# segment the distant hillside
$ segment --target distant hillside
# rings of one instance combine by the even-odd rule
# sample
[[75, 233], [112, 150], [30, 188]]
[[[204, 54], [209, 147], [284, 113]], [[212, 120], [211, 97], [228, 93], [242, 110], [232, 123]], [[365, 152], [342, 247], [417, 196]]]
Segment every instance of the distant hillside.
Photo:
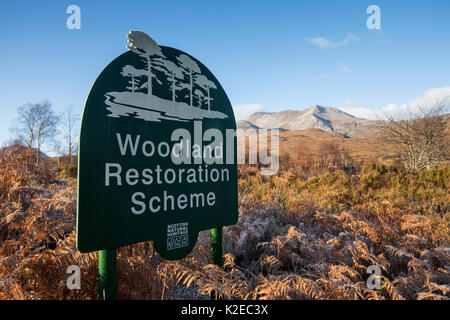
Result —
[[[304, 130], [291, 130], [279, 133], [279, 142], [280, 158], [289, 155], [291, 162], [297, 162], [299, 153], [305, 156], [311, 156], [316, 157], [320, 155], [322, 146], [326, 143], [333, 143], [337, 145], [340, 150], [346, 150], [353, 159], [359, 162], [372, 163], [380, 160], [384, 162], [387, 160], [386, 153], [392, 151], [392, 146], [388, 145], [376, 137], [368, 138], [347, 138], [340, 134], [325, 131], [318, 129], [306, 129]], [[238, 150], [248, 150], [248, 142], [244, 146], [244, 139], [238, 140]]]
[[[9, 151], [13, 149], [15, 145], [12, 145], [8, 146], [2, 147], [1, 146], [0, 151], [5, 150]], [[39, 152], [41, 160], [42, 159], [49, 158], [49, 156], [45, 153], [41, 151]], [[30, 152], [35, 154], [37, 153], [37, 149], [35, 148], [31, 148], [32, 152]], [[22, 146], [24, 150], [28, 150], [29, 148]]]
[[326, 132], [333, 132], [348, 137], [368, 138], [374, 136], [373, 128], [377, 126], [378, 121], [372, 121], [355, 117], [336, 108], [320, 106], [317, 105], [304, 110], [288, 110], [275, 113], [260, 112], [252, 114], [251, 116], [237, 123], [238, 128], [248, 129], [249, 128], [267, 128], [265, 129], [278, 128], [288, 130], [320, 129]]

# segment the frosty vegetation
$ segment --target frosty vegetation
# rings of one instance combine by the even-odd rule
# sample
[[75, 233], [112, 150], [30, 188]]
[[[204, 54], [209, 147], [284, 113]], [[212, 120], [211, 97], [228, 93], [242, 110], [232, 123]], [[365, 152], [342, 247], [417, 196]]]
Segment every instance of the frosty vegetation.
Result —
[[[338, 168], [308, 178], [297, 168], [282, 169], [277, 176], [261, 176], [257, 167], [241, 166], [239, 170], [239, 223], [224, 230], [224, 268], [213, 265], [210, 253], [208, 232], [202, 232], [192, 253], [180, 261], [164, 261], [154, 250], [150, 241], [118, 249], [118, 298], [126, 299], [208, 299], [213, 291], [226, 299], [448, 299], [450, 295], [449, 233], [450, 171], [448, 167], [409, 173], [403, 169], [381, 165], [367, 165], [358, 172], [346, 173]], [[76, 189], [73, 178], [68, 177], [64, 171], [54, 172], [36, 164], [32, 154], [23, 147], [18, 146], [0, 151], [0, 299], [97, 299], [97, 253], [83, 254], [75, 249]], [[69, 290], [66, 286], [68, 265], [80, 265], [82, 275], [81, 290]], [[382, 271], [382, 284], [379, 290], [366, 288], [367, 268], [376, 264]]]

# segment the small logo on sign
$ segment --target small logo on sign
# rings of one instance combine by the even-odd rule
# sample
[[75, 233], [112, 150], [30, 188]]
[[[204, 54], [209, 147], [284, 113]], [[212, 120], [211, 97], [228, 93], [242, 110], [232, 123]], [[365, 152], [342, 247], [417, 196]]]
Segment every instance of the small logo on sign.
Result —
[[173, 224], [167, 226], [167, 250], [171, 250], [180, 248], [185, 247], [189, 245], [188, 228], [188, 224], [189, 223], [185, 222], [183, 223]]

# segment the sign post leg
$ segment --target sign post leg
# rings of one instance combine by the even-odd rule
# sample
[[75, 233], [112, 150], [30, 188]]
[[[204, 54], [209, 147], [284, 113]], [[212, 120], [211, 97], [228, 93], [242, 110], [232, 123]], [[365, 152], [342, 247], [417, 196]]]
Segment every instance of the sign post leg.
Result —
[[112, 249], [98, 250], [98, 300], [112, 300], [116, 299], [116, 249], [114, 248]]
[[[222, 227], [218, 227], [216, 228], [210, 229], [210, 248], [213, 259], [214, 264], [218, 265], [220, 267], [224, 266], [223, 265], [223, 252], [222, 243], [223, 233], [223, 229]], [[217, 295], [213, 292], [211, 295], [211, 299], [213, 300], [217, 300]]]

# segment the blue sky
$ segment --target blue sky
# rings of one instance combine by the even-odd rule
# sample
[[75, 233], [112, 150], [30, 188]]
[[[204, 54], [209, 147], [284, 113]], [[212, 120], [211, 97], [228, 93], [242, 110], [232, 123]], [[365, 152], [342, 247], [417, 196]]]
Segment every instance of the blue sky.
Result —
[[[81, 112], [90, 88], [97, 76], [108, 63], [126, 50], [126, 33], [132, 29], [145, 31], [160, 44], [177, 48], [193, 55], [210, 69], [221, 83], [240, 118], [252, 111], [278, 111], [286, 109], [303, 109], [316, 104], [338, 107], [360, 116], [373, 117], [373, 110], [393, 110], [414, 101], [450, 93], [450, 1], [353, 0], [339, 1], [147, 1], [15, 1], [0, 1], [1, 69], [0, 83], [1, 91], [0, 144], [11, 136], [9, 129], [13, 124], [17, 107], [28, 102], [38, 102], [48, 98], [58, 112], [71, 104], [77, 113]], [[81, 8], [81, 30], [68, 30], [66, 8], [73, 3]], [[365, 12], [369, 5], [378, 5], [381, 10], [381, 30], [369, 30], [365, 24], [369, 15]]]

